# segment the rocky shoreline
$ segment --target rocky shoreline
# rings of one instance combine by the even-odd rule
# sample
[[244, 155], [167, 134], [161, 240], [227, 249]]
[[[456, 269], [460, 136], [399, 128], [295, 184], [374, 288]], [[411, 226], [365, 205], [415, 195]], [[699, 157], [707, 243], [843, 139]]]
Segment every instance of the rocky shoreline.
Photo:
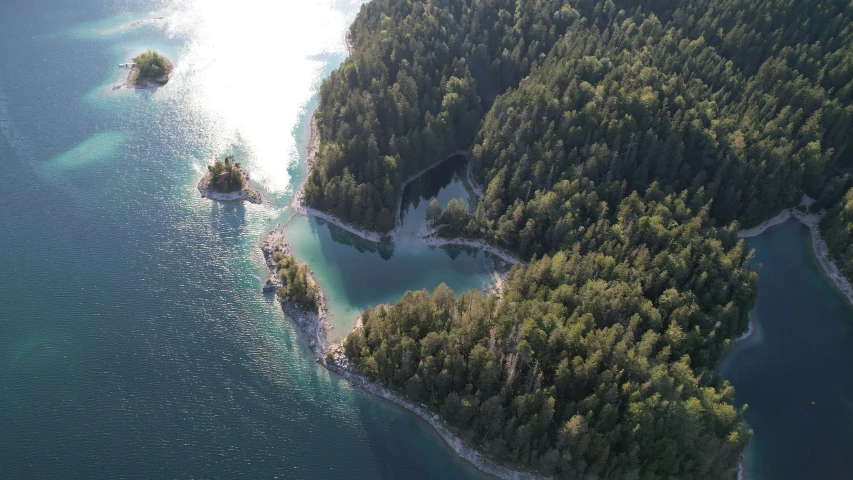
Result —
[[745, 452], [741, 457], [741, 461], [738, 466], [737, 475], [737, 480], [745, 480], [749, 478], [748, 473], [746, 457]]
[[[781, 224], [793, 218], [797, 220], [810, 230], [813, 251], [826, 277], [834, 284], [837, 289], [853, 307], [853, 285], [840, 271], [832, 258], [828, 248], [820, 233], [820, 222], [825, 212], [815, 213], [805, 213], [795, 208], [790, 208], [784, 210], [774, 217], [753, 228], [738, 231], [738, 238], [748, 238], [760, 235], [773, 226]], [[807, 208], [813, 204], [814, 200], [804, 194], [799, 206]]]
[[[543, 477], [530, 473], [504, 468], [485, 458], [454, 435], [437, 414], [368, 379], [355, 371], [343, 351], [342, 342], [329, 345], [326, 341], [326, 324], [324, 315], [315, 317], [293, 316], [287, 309], [286, 302], [282, 302], [283, 307], [312, 339], [309, 344], [317, 362], [366, 391], [408, 410], [428, 423], [456, 454], [484, 472], [502, 479], [538, 479]], [[845, 291], [832, 273], [834, 267], [819, 231], [819, 215], [806, 215], [794, 209], [786, 209], [775, 217], [751, 229], [745, 229], [738, 232], [740, 239], [759, 235], [772, 226], [783, 223], [793, 217], [801, 221], [811, 230], [815, 252], [826, 273], [853, 304], [853, 287]], [[438, 237], [433, 229], [425, 228], [418, 232], [418, 239], [428, 246], [459, 245], [477, 248], [496, 256], [509, 264], [526, 263], [510, 253], [481, 240]], [[370, 232], [347, 223], [330, 214], [305, 206], [302, 194], [303, 183], [294, 196], [293, 205], [295, 212], [321, 218], [365, 240], [379, 243], [384, 237], [376, 232]], [[319, 147], [319, 138], [314, 113], [310, 120], [310, 135], [308, 143], [308, 172], [313, 167], [314, 157]], [[401, 227], [401, 215], [402, 197], [397, 204], [394, 230], [383, 239], [394, 241], [398, 238]], [[484, 195], [483, 189], [473, 181], [470, 161], [466, 173], [467, 179], [476, 196]], [[750, 320], [747, 332], [733, 340], [733, 344], [741, 343], [755, 333], [754, 322]], [[422, 175], [443, 162], [439, 162], [407, 178], [402, 184], [402, 188]], [[738, 467], [738, 479], [747, 479], [745, 457]], [[808, 206], [811, 200], [804, 196], [804, 203]], [[499, 290], [501, 277], [497, 276]], [[467, 152], [455, 152], [452, 156]]]
[[[838, 269], [830, 254], [827, 246], [820, 232], [820, 221], [825, 212], [816, 214], [804, 213], [794, 208], [787, 208], [774, 217], [750, 229], [743, 229], [738, 232], [738, 238], [750, 238], [760, 235], [772, 227], [786, 222], [791, 219], [795, 219], [801, 223], [809, 229], [812, 242], [812, 249], [824, 273], [851, 305], [853, 305], [853, 286], [850, 282]], [[749, 478], [745, 452], [738, 467], [738, 480], [745, 480]], [[751, 317], [748, 330], [733, 341], [733, 345], [739, 343], [751, 337], [755, 333], [754, 322]], [[807, 208], [815, 201], [804, 194], [800, 205]]]
[[[436, 413], [431, 412], [423, 406], [414, 404], [401, 396], [355, 372], [344, 353], [341, 341], [330, 345], [327, 339], [327, 333], [330, 328], [327, 319], [328, 312], [324, 294], [315, 279], [311, 278], [320, 293], [318, 312], [305, 312], [279, 297], [279, 302], [284, 310], [310, 338], [309, 346], [317, 362], [365, 391], [391, 402], [413, 413], [428, 423], [456, 454], [484, 472], [501, 479], [514, 480], [531, 480], [545, 478], [531, 473], [504, 468], [485, 458], [475, 450], [467, 446], [453, 434]], [[306, 206], [303, 195], [304, 184], [314, 163], [314, 157], [319, 149], [320, 140], [314, 111], [310, 117], [309, 136], [307, 147], [307, 166], [306, 179], [298, 188], [291, 203], [293, 212], [321, 218], [367, 241], [376, 242], [396, 239], [400, 229], [400, 210], [402, 198], [398, 200], [395, 228], [390, 235], [385, 236], [359, 228], [341, 220], [332, 215]], [[290, 252], [284, 236], [284, 225], [269, 233], [261, 247], [272, 279], [277, 288], [281, 286], [273, 256], [276, 251]], [[468, 244], [463, 241], [455, 244], [474, 246], [484, 249], [511, 263], [518, 263], [518, 259], [509, 254], [484, 244]], [[410, 177], [403, 183], [403, 187], [427, 171], [437, 166], [440, 162]], [[352, 39], [349, 30], [346, 37], [348, 52], [352, 50]], [[355, 325], [356, 329], [361, 327], [360, 318]], [[497, 275], [498, 285], [499, 290], [501, 277]], [[451, 240], [443, 244], [452, 244]]]
[[[447, 426], [436, 413], [430, 411], [422, 405], [418, 405], [405, 399], [400, 395], [368, 379], [355, 371], [343, 351], [342, 342], [329, 344], [327, 333], [330, 327], [327, 320], [328, 312], [324, 293], [318, 284], [318, 311], [309, 313], [275, 294], [283, 310], [300, 328], [309, 338], [308, 343], [316, 362], [344, 378], [354, 385], [372, 394], [389, 401], [413, 413], [428, 423], [455, 453], [479, 469], [498, 478], [510, 480], [530, 480], [546, 478], [531, 473], [512, 470], [500, 466], [485, 458], [472, 448], [465, 445]], [[286, 240], [283, 227], [279, 227], [268, 234], [261, 246], [272, 283], [278, 288], [282, 287], [274, 257], [275, 252], [290, 253], [289, 246]], [[357, 329], [361, 327], [360, 318], [355, 327]], [[316, 283], [315, 278], [309, 277], [309, 281]]]
[[467, 164], [466, 175], [467, 180], [473, 192], [477, 197], [482, 197], [485, 193], [483, 187], [477, 184], [473, 177], [473, 169], [471, 161], [469, 159]]
[[[305, 312], [279, 297], [283, 311], [294, 320], [309, 338], [309, 347], [318, 363], [366, 391], [408, 410], [428, 423], [456, 454], [484, 472], [502, 479], [513, 480], [530, 480], [544, 478], [531, 473], [512, 470], [500, 466], [483, 457], [475, 450], [464, 445], [462, 441], [450, 431], [438, 415], [405, 399], [396, 393], [371, 381], [354, 371], [342, 348], [342, 341], [329, 345], [327, 333], [330, 328], [327, 319], [328, 312], [324, 294], [315, 279], [311, 278], [320, 293], [318, 312]], [[342, 221], [331, 215], [306, 206], [302, 194], [304, 180], [293, 197], [291, 205], [294, 212], [321, 218], [368, 241], [377, 242], [382, 241], [382, 236], [375, 232], [369, 232]], [[276, 251], [290, 252], [284, 234], [284, 225], [269, 233], [261, 247], [274, 284], [277, 288], [281, 286], [273, 256]], [[308, 173], [313, 166], [314, 158], [319, 148], [319, 136], [314, 111], [310, 118], [310, 132], [307, 147], [307, 159]], [[495, 252], [496, 255], [511, 263], [517, 263], [517, 259], [508, 254]], [[424, 172], [407, 179], [407, 183]], [[354, 328], [360, 328], [360, 318]], [[399, 219], [399, 204], [397, 218]], [[394, 232], [399, 232], [399, 226]]]
[[828, 248], [820, 232], [820, 221], [824, 213], [823, 211], [820, 215], [814, 214], [804, 214], [796, 210], [791, 214], [808, 228], [811, 234], [813, 251], [826, 276], [831, 280], [838, 290], [847, 300], [853, 307], [853, 286], [850, 282], [840, 271], [832, 258]]
[[[293, 197], [291, 205], [295, 213], [320, 218], [367, 241], [377, 243], [385, 241], [394, 242], [398, 240], [402, 229], [402, 196], [398, 199], [395, 211], [395, 228], [387, 234], [369, 231], [346, 222], [331, 214], [308, 206], [305, 202], [303, 193], [304, 185], [304, 180]], [[427, 235], [419, 235], [419, 239], [429, 246], [456, 245], [476, 247], [494, 254], [510, 263], [518, 263], [521, 261], [510, 254], [484, 242], [478, 242], [462, 239], [447, 239], [431, 238]], [[307, 164], [306, 181], [309, 174], [314, 165], [314, 157], [319, 149], [319, 134], [316, 122], [316, 109], [310, 117], [306, 164]], [[402, 182], [401, 189], [404, 190], [407, 185], [429, 171], [435, 168], [451, 158], [458, 155], [468, 156], [468, 151], [459, 150], [452, 153], [444, 160], [428, 167], [408, 177]], [[482, 188], [475, 183], [471, 176], [471, 167], [469, 162], [466, 175], [468, 181], [475, 195], [480, 196], [484, 194]]]
[[752, 313], [747, 314], [749, 315], [748, 330], [736, 338], [732, 340], [732, 344], [735, 345], [746, 340], [752, 336], [755, 332], [754, 321], [752, 318]]
[[394, 392], [371, 381], [362, 375], [355, 372], [351, 367], [341, 345], [338, 344], [328, 351], [332, 354], [325, 358], [324, 365], [331, 371], [335, 372], [355, 385], [370, 393], [393, 403], [413, 413], [429, 424], [456, 454], [484, 472], [498, 478], [510, 480], [531, 480], [548, 478], [531, 473], [512, 470], [500, 466], [485, 458], [472, 448], [465, 446], [461, 440], [452, 433], [436, 413], [430, 411], [424, 406], [413, 403]]
[[[329, 326], [327, 321], [328, 311], [324, 294], [314, 278], [309, 276], [309, 280], [317, 286], [318, 296], [317, 300], [318, 308], [316, 312], [311, 312], [297, 306], [275, 293], [278, 300], [284, 312], [298, 324], [300, 328], [309, 338], [308, 345], [314, 355], [316, 361], [323, 364], [325, 355], [329, 348], [327, 337]], [[274, 258], [276, 252], [291, 254], [290, 249], [285, 237], [283, 227], [279, 227], [268, 234], [261, 246], [266, 265], [269, 271], [271, 282], [277, 290], [282, 287], [279, 271]]]
[[738, 235], [739, 238], [750, 238], [758, 236], [765, 232], [768, 229], [774, 226], [787, 222], [791, 217], [791, 209], [785, 209], [773, 218], [767, 220], [752, 228], [739, 230]]
[[345, 42], [348, 56], [352, 54], [352, 51], [354, 47], [354, 45], [352, 37], [352, 33], [351, 29], [348, 29], [345, 34]]
[[333, 215], [313, 208], [306, 205], [304, 200], [303, 189], [314, 163], [314, 157], [319, 149], [319, 134], [316, 123], [316, 109], [310, 117], [310, 122], [309, 126], [310, 130], [307, 146], [307, 155], [306, 160], [307, 168], [305, 179], [299, 186], [292, 199], [291, 206], [294, 212], [308, 216], [313, 216], [324, 220], [365, 240], [377, 243], [382, 241], [382, 235], [378, 233], [365, 230], [343, 221]]
[[[249, 187], [246, 187], [239, 191], [225, 193], [213, 191], [210, 186], [210, 174], [206, 174], [198, 181], [197, 188], [202, 198], [218, 201], [247, 201], [256, 204], [263, 204], [263, 196], [257, 191]], [[244, 172], [244, 185], [248, 185], [249, 177]]]
[[520, 263], [525, 266], [527, 263], [509, 252], [505, 250], [490, 244], [483, 240], [474, 240], [457, 237], [458, 238], [450, 238], [438, 237], [436, 229], [425, 227], [418, 232], [418, 238], [425, 244], [432, 247], [437, 247], [447, 245], [455, 245], [473, 247], [482, 250], [500, 258], [505, 262], [512, 264]]

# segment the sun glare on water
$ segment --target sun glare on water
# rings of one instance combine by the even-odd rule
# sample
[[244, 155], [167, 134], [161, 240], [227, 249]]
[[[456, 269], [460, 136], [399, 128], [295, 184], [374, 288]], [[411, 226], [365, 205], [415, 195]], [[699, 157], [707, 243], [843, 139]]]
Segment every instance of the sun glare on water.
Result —
[[186, 90], [190, 106], [214, 117], [224, 130], [215, 143], [219, 154], [234, 148], [245, 149], [250, 157], [253, 177], [271, 192], [281, 192], [287, 188], [289, 179], [283, 166], [297, 157], [295, 138], [292, 133], [308, 103], [317, 90], [328, 59], [342, 56], [346, 50], [344, 33], [360, 2], [342, 4], [328, 0], [270, 2], [261, 0], [244, 0], [240, 2], [221, 2], [205, 0], [187, 0], [175, 4], [167, 20], [169, 33], [184, 36], [189, 39], [179, 61], [192, 86]]

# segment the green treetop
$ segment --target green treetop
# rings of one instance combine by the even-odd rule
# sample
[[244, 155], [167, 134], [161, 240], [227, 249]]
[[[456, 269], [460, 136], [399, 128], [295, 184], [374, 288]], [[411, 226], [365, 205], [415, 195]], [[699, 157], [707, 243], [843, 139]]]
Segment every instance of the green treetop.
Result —
[[163, 56], [153, 50], [149, 50], [133, 58], [137, 71], [137, 73], [133, 83], [137, 84], [151, 82], [157, 83], [162, 85], [168, 82], [168, 77], [172, 69], [172, 64]]
[[283, 298], [295, 304], [302, 309], [309, 311], [315, 311], [317, 308], [318, 290], [315, 283], [309, 277], [309, 270], [307, 265], [300, 263], [291, 255], [285, 252], [275, 252], [274, 259], [279, 270], [279, 275], [283, 286], [278, 290], [278, 294]]
[[224, 161], [216, 160], [214, 164], [207, 167], [210, 175], [210, 187], [215, 191], [222, 193], [234, 192], [242, 190], [244, 186], [244, 175], [240, 163], [233, 163], [233, 156], [227, 156]]

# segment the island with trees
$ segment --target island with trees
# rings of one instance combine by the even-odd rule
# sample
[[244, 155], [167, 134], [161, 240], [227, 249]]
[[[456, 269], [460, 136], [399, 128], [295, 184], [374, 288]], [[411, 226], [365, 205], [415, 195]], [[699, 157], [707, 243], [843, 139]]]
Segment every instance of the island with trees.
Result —
[[470, 154], [471, 178], [484, 189], [475, 205], [455, 199], [443, 209], [436, 203], [428, 207], [428, 225], [437, 235], [474, 239], [513, 253], [526, 262], [514, 266], [499, 295], [474, 291], [457, 295], [442, 285], [433, 292], [407, 292], [398, 302], [365, 310], [357, 327], [326, 360], [334, 369], [348, 368], [430, 420], [435, 415], [465, 446], [508, 468], [560, 478], [733, 478], [751, 433], [734, 404], [734, 389], [713, 371], [748, 325], [760, 278], [739, 232], [813, 197], [804, 214], [827, 211], [818, 227], [841, 271], [850, 278], [853, 229], [853, 155], [853, 6], [841, 0], [802, 0], [795, 9], [782, 0], [670, 2], [587, 1], [465, 0], [425, 3], [414, 0], [373, 0], [363, 6], [350, 31], [351, 56], [322, 83], [315, 117], [320, 142], [302, 192], [307, 205], [370, 231], [391, 232], [403, 186], [411, 176], [462, 150]]
[[212, 165], [208, 165], [208, 171], [199, 182], [197, 187], [202, 197], [222, 201], [245, 201], [258, 204], [263, 202], [261, 194], [249, 186], [249, 178], [240, 163], [234, 161], [234, 157], [230, 155], [221, 160], [217, 159]]
[[154, 50], [149, 50], [140, 54], [133, 58], [133, 63], [129, 64], [130, 68], [124, 85], [123, 86], [127, 88], [149, 88], [158, 87], [166, 84], [174, 67], [171, 61]]

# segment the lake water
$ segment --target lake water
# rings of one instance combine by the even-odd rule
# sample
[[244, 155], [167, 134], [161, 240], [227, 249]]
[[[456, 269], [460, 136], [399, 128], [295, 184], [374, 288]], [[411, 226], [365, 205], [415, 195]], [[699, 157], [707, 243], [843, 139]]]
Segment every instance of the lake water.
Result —
[[[472, 478], [478, 473], [455, 456], [422, 421], [331, 376], [313, 362], [301, 335], [259, 288], [266, 275], [259, 246], [266, 232], [289, 218], [289, 198], [301, 178], [307, 121], [321, 77], [341, 62], [345, 53], [343, 33], [357, 10], [359, 2], [290, 2], [276, 7], [260, 1], [218, 6], [208, 2], [87, 2], [4, 3], [0, 17], [0, 157], [6, 176], [0, 188], [0, 305], [0, 464], [3, 478], [223, 477], [244, 474], [257, 478]], [[409, 242], [389, 248], [362, 243], [313, 219], [297, 217], [287, 229], [299, 258], [309, 261], [330, 298], [336, 335], [349, 330], [359, 309], [398, 298], [408, 288], [434, 288], [442, 280], [458, 291], [489, 285], [494, 263], [484, 255], [455, 254]], [[233, 152], [248, 168], [254, 181], [271, 199], [271, 205], [216, 204], [199, 198], [194, 185], [211, 158]], [[127, 73], [116, 66], [146, 48], [157, 48], [177, 65], [168, 87], [154, 91], [110, 91]]]
[[747, 241], [756, 251], [755, 263], [760, 264], [759, 298], [752, 314], [756, 333], [739, 344], [733, 353], [721, 366], [724, 377], [729, 379], [736, 389], [736, 403], [750, 405], [744, 417], [756, 434], [747, 449], [748, 477], [758, 479], [836, 479], [853, 478], [853, 396], [853, 309], [823, 276], [811, 249], [809, 230], [795, 221], [789, 221]]
[[[289, 220], [287, 234], [297, 256], [310, 265], [329, 298], [333, 339], [344, 335], [363, 308], [398, 299], [407, 288], [433, 288], [443, 281], [457, 292], [488, 286], [500, 265], [480, 251], [426, 248], [412, 236], [422, 225], [427, 202], [469, 196], [459, 164], [451, 163], [407, 189], [402, 239], [392, 246], [364, 242], [315, 218], [292, 217], [287, 205], [302, 177], [308, 115], [315, 105], [318, 82], [345, 58], [343, 33], [360, 6], [360, 1], [268, 2], [249, 0], [227, 6], [205, 1], [81, 1], [14, 2], [0, 7], [0, 160], [5, 171], [0, 187], [0, 464], [4, 477], [65, 478], [275, 476], [290, 478], [472, 478], [480, 475], [453, 455], [428, 426], [401, 410], [355, 389], [315, 364], [299, 331], [259, 289], [266, 275], [259, 246], [267, 231]], [[208, 162], [228, 152], [236, 155], [271, 202], [265, 205], [216, 204], [200, 198], [194, 186]], [[111, 92], [127, 73], [116, 65], [151, 47], [173, 60], [176, 67], [168, 86], [157, 90]], [[775, 453], [783, 449], [765, 441], [758, 414], [782, 418], [749, 394], [751, 354], [767, 348], [763, 342], [730, 357], [738, 397], [753, 405], [747, 418], [756, 430], [754, 463], [786, 460]], [[844, 392], [845, 371], [810, 361], [784, 378], [787, 383], [811, 380], [820, 369], [834, 392]], [[802, 261], [793, 279], [814, 278], [814, 288], [833, 298], [812, 264]], [[851, 337], [836, 334], [824, 347], [839, 356], [853, 351]], [[769, 263], [775, 240], [755, 239], [761, 260]], [[798, 323], [787, 308], [769, 313], [761, 328], [769, 333], [777, 314]], [[759, 311], [778, 294], [764, 276]], [[807, 256], [807, 241], [798, 236], [786, 244], [796, 255]], [[838, 426], [806, 421], [820, 435]], [[834, 422], [850, 425], [850, 410]], [[803, 296], [806, 307], [822, 297]], [[846, 461], [834, 449], [829, 460]], [[760, 455], [761, 445], [768, 445], [769, 458]]]
[[355, 320], [364, 309], [383, 303], [390, 303], [399, 299], [406, 290], [431, 289], [445, 281], [457, 294], [472, 289], [488, 288], [497, 274], [509, 267], [489, 254], [470, 248], [451, 246], [428, 248], [415, 236], [425, 224], [426, 205], [435, 197], [443, 208], [451, 198], [461, 198], [473, 203], [470, 187], [466, 186], [464, 156], [441, 164], [409, 184], [405, 190], [401, 216], [403, 221], [398, 240], [392, 244], [379, 244], [360, 239], [339, 228], [320, 219], [296, 216], [287, 223], [287, 234], [296, 256], [312, 267], [327, 296], [330, 318], [333, 328], [329, 336], [333, 339], [341, 338], [352, 329]]

